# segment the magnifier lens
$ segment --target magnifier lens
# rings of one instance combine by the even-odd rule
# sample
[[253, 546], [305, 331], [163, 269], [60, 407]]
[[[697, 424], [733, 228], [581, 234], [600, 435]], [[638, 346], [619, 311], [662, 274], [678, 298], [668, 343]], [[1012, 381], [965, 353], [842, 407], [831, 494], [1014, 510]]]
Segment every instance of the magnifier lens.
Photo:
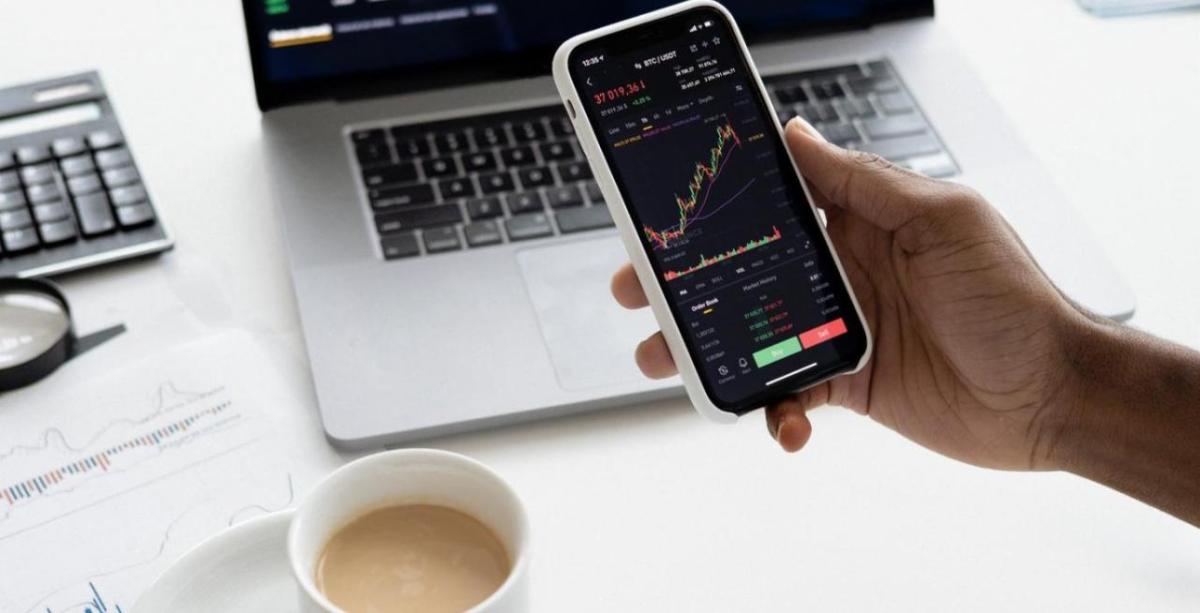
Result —
[[63, 304], [49, 296], [25, 290], [13, 290], [0, 294], [0, 368], [6, 368], [29, 362], [46, 352], [70, 331], [70, 319], [67, 310]]

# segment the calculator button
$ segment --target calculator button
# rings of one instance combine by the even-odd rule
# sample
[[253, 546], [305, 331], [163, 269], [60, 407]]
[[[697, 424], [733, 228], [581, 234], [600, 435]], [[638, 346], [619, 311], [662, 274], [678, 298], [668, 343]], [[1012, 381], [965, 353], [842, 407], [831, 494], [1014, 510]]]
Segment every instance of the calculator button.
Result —
[[0, 150], [0, 170], [11, 168], [14, 164], [13, 152], [9, 150]]
[[38, 245], [39, 239], [34, 229], [30, 227], [4, 231], [3, 234], [3, 240], [5, 247], [8, 252], [19, 252], [34, 248]]
[[147, 202], [130, 206], [118, 207], [116, 211], [117, 217], [119, 222], [122, 227], [131, 227], [147, 223], [154, 219], [153, 210]]
[[104, 183], [110, 188], [118, 187], [132, 184], [139, 181], [139, 176], [136, 168], [129, 166], [103, 171], [103, 177]]
[[129, 165], [132, 163], [131, 155], [127, 148], [119, 148], [97, 152], [95, 155], [96, 164], [102, 169], [109, 169]]
[[33, 222], [32, 217], [28, 209], [23, 208], [6, 211], [0, 211], [0, 229], [5, 231], [30, 226]]
[[48, 223], [42, 223], [39, 227], [43, 242], [47, 244], [54, 244], [74, 240], [77, 236], [77, 231], [73, 220], [70, 219]]
[[70, 209], [62, 200], [39, 204], [33, 206], [33, 217], [40, 223], [54, 222], [66, 219], [70, 217]]
[[106, 194], [101, 193], [86, 195], [75, 199], [75, 205], [82, 231], [85, 236], [93, 236], [106, 233], [115, 229], [116, 223]]
[[8, 171], [4, 172], [0, 172], [0, 192], [16, 189], [20, 187], [20, 182], [17, 173], [14, 171]]
[[90, 173], [85, 175], [69, 178], [67, 181], [68, 188], [72, 195], [77, 197], [86, 194], [92, 193], [102, 189], [102, 185], [98, 176], [94, 173]]
[[28, 201], [32, 204], [40, 204], [60, 199], [62, 195], [56, 183], [47, 183], [29, 186], [27, 190]]
[[24, 207], [26, 203], [24, 193], [20, 191], [10, 191], [6, 192], [0, 192], [0, 211], [4, 211]]
[[85, 154], [66, 158], [60, 160], [60, 167], [64, 175], [71, 177], [94, 171], [95, 166], [92, 160], [91, 156]]
[[52, 142], [51, 148], [55, 156], [61, 158], [78, 154], [86, 151], [86, 146], [82, 139], [71, 137], [57, 139]]
[[122, 138], [118, 133], [108, 130], [103, 130], [90, 133], [87, 137], [87, 141], [92, 149], [103, 149], [115, 146], [122, 142]]
[[25, 146], [17, 149], [16, 156], [19, 163], [24, 164], [35, 164], [50, 159], [51, 155], [50, 150], [44, 146]]
[[49, 182], [53, 180], [54, 168], [53, 164], [37, 164], [39, 165], [27, 166], [20, 169], [21, 178], [27, 186]]
[[145, 189], [139, 184], [111, 189], [110, 192], [111, 199], [113, 204], [119, 207], [138, 203], [147, 200], [147, 195]]

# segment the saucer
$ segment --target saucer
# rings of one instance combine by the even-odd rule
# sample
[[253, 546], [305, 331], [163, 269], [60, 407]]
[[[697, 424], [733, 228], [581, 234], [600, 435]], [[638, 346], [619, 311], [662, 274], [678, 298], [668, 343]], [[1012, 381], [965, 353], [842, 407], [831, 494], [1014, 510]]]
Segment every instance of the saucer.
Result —
[[132, 609], [132, 613], [151, 613], [170, 611], [174, 613], [251, 612], [273, 611], [286, 612], [299, 610], [298, 590], [291, 573], [287, 552], [287, 535], [292, 511], [282, 511], [245, 521], [212, 537], [187, 553], [164, 573], [138, 600]]

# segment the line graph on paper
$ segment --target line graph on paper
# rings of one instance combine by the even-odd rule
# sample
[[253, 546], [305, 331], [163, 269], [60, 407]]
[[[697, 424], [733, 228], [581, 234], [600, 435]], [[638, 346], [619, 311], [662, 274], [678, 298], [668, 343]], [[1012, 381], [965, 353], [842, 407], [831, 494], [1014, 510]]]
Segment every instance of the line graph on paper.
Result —
[[[0, 611], [71, 613], [128, 610], [142, 590], [184, 551], [235, 522], [290, 506], [296, 497], [289, 461], [273, 439], [256, 385], [270, 385], [230, 370], [231, 355], [248, 353], [247, 347], [213, 340], [188, 345], [73, 389], [33, 403], [18, 400], [6, 409], [0, 443]], [[3, 560], [22, 560], [20, 565], [5, 564]]]
[[0, 539], [34, 526], [54, 521], [60, 516], [180, 469], [250, 441], [246, 436], [223, 436], [219, 450], [193, 445], [198, 439], [217, 435], [236, 428], [243, 415], [232, 403], [226, 390], [222, 387], [199, 391], [184, 390], [171, 381], [157, 388], [154, 404], [143, 414], [113, 419], [96, 432], [87, 434], [75, 441], [59, 428], [48, 428], [37, 442], [14, 445], [0, 453]]

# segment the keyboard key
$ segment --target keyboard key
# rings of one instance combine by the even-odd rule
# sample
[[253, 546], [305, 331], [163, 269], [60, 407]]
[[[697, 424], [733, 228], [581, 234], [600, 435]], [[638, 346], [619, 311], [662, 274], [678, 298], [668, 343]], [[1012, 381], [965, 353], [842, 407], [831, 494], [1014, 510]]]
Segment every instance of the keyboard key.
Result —
[[378, 187], [396, 184], [413, 182], [418, 179], [417, 167], [411, 162], [401, 162], [396, 164], [378, 167], [363, 171], [364, 183], [370, 188]]
[[51, 153], [48, 147], [42, 146], [23, 146], [16, 149], [16, 155], [17, 161], [21, 164], [27, 165], [39, 163], [47, 160], [51, 158]]
[[901, 160], [907, 157], [935, 153], [941, 150], [940, 143], [931, 135], [926, 133], [913, 136], [908, 136], [875, 141], [859, 145], [856, 148], [879, 155], [893, 161]]
[[0, 172], [0, 192], [7, 191], [20, 188], [20, 181], [17, 172], [13, 171], [7, 171], [3, 172]]
[[439, 153], [443, 155], [455, 153], [463, 151], [469, 148], [469, 142], [465, 133], [461, 132], [448, 132], [435, 135], [434, 139]]
[[15, 164], [13, 152], [6, 149], [0, 149], [0, 170], [4, 170], [10, 168]]
[[476, 172], [494, 170], [497, 166], [497, 161], [495, 156], [490, 150], [463, 155], [463, 162], [465, 169], [469, 172]]
[[109, 148], [121, 144], [123, 140], [120, 134], [114, 131], [108, 130], [101, 130], [90, 133], [87, 137], [87, 141], [90, 147], [96, 150]]
[[63, 195], [60, 191], [56, 183], [47, 183], [45, 184], [33, 185], [28, 187], [27, 194], [28, 199], [31, 204], [38, 204], [60, 199]]
[[876, 116], [875, 110], [866, 99], [860, 98], [847, 98], [834, 101], [835, 108], [847, 119], [864, 118], [868, 118]]
[[141, 179], [135, 167], [129, 166], [127, 167], [108, 170], [103, 172], [104, 183], [110, 188], [120, 187], [136, 183]]
[[480, 175], [479, 181], [481, 189], [484, 194], [492, 194], [511, 191], [515, 188], [515, 184], [511, 175], [507, 172], [501, 172], [487, 175]]
[[586, 194], [588, 195], [589, 201], [595, 204], [604, 204], [604, 197], [597, 183], [593, 181], [589, 181], [584, 186]]
[[506, 131], [502, 126], [484, 126], [475, 130], [475, 136], [477, 144], [480, 148], [508, 146], [512, 143]]
[[468, 224], [463, 227], [463, 231], [467, 244], [472, 247], [478, 247], [495, 244], [502, 242], [502, 236], [498, 226], [495, 221], [488, 220]]
[[[369, 141], [355, 145], [356, 158], [359, 164], [363, 168], [372, 168], [383, 165], [389, 164], [393, 162], [391, 151], [386, 141]], [[102, 168], [105, 167], [101, 160], [100, 156], [107, 152], [101, 152], [97, 154], [97, 162]]]
[[83, 234], [88, 237], [104, 234], [115, 229], [116, 225], [109, 202], [106, 195], [101, 193], [82, 196], [75, 199], [75, 207]]
[[894, 79], [890, 77], [884, 77], [874, 76], [850, 80], [848, 83], [851, 91], [855, 94], [861, 96], [865, 96], [871, 93], [888, 93], [900, 90], [900, 84]]
[[592, 178], [592, 173], [588, 162], [573, 162], [557, 165], [559, 176], [563, 182], [574, 182]]
[[868, 120], [862, 122], [863, 128], [868, 137], [875, 140], [879, 140], [888, 138], [922, 133], [927, 130], [927, 125], [922, 117], [914, 113], [906, 115]]
[[544, 210], [544, 205], [540, 194], [536, 192], [520, 192], [506, 195], [506, 203], [511, 214], [516, 215], [531, 212]]
[[549, 122], [552, 135], [559, 137], [566, 137], [574, 135], [574, 129], [570, 120], [567, 117], [563, 116], [550, 119]]
[[572, 160], [576, 159], [576, 154], [574, 149], [569, 142], [563, 141], [547, 143], [538, 146], [544, 161], [557, 161]]
[[40, 223], [54, 222], [70, 218], [70, 207], [64, 202], [60, 200], [58, 201], [44, 203], [33, 206], [33, 216], [36, 221]]
[[807, 94], [803, 87], [797, 84], [797, 85], [782, 86], [777, 88], [775, 92], [780, 102], [786, 105], [790, 105], [800, 103], [806, 103], [809, 99]]
[[385, 237], [381, 241], [381, 246], [384, 257], [389, 260], [414, 256], [420, 254], [420, 248], [416, 237], [412, 232]]
[[552, 173], [547, 168], [541, 167], [533, 167], [518, 171], [518, 175], [522, 186], [527, 189], [530, 189], [543, 186], [552, 185], [554, 181]]
[[0, 192], [0, 211], [6, 211], [24, 207], [27, 203], [23, 192], [18, 190], [16, 191]]
[[836, 110], [829, 102], [818, 101], [803, 106], [801, 114], [811, 123], [838, 121], [838, 116]]
[[889, 115], [895, 115], [909, 113], [913, 111], [915, 107], [914, 103], [908, 95], [899, 91], [898, 93], [886, 94], [878, 97], [879, 104], [883, 111]]
[[395, 207], [405, 207], [432, 203], [435, 198], [432, 185], [426, 184], [415, 184], [406, 186], [372, 189], [368, 192], [373, 207], [377, 209], [383, 209]]
[[386, 141], [386, 136], [384, 130], [380, 128], [360, 130], [352, 132], [351, 139], [356, 145], [374, 141]]
[[86, 194], [92, 193], [102, 189], [102, 185], [99, 177], [93, 173], [82, 175], [83, 176], [72, 177], [67, 180], [68, 189], [72, 195], [77, 197]]
[[561, 208], [579, 206], [583, 204], [583, 195], [579, 188], [572, 185], [553, 188], [546, 189], [546, 197], [551, 207], [556, 209]]
[[513, 125], [513, 131], [514, 137], [518, 143], [526, 143], [545, 140], [546, 136], [546, 131], [540, 122], [526, 122]]
[[95, 154], [95, 161], [97, 166], [102, 169], [108, 169], [131, 165], [132, 161], [131, 155], [128, 149], [122, 147], [119, 148], [101, 151]]
[[461, 174], [456, 160], [452, 157], [442, 157], [427, 160], [423, 162], [422, 167], [425, 173], [426, 177], [432, 178], [453, 176]]
[[149, 203], [135, 204], [137, 205], [117, 207], [116, 214], [119, 223], [122, 227], [127, 228], [145, 224], [153, 221], [154, 217], [153, 211]]
[[473, 197], [477, 195], [477, 191], [473, 182], [468, 176], [463, 178], [450, 179], [437, 182], [439, 191], [443, 200], [455, 199]]
[[502, 216], [503, 212], [499, 199], [495, 197], [490, 197], [481, 199], [468, 201], [466, 205], [469, 217], [473, 220], [485, 219]]
[[85, 154], [66, 158], [60, 160], [60, 167], [63, 174], [68, 177], [72, 177], [91, 172], [96, 169], [91, 156]]
[[509, 238], [514, 241], [532, 239], [551, 235], [553, 231], [548, 216], [544, 213], [532, 213], [512, 217], [505, 220], [505, 225]]
[[3, 240], [6, 251], [11, 253], [15, 253], [29, 250], [39, 245], [39, 239], [34, 228], [30, 227], [11, 230], [3, 231]]
[[458, 206], [452, 204], [408, 209], [378, 213], [375, 219], [377, 229], [380, 234], [391, 234], [419, 228], [434, 227], [459, 223], [463, 221], [461, 212]]
[[505, 164], [510, 167], [515, 167], [532, 164], [536, 162], [533, 151], [530, 147], [520, 147], [510, 148], [501, 150], [501, 157]]
[[54, 165], [47, 163], [30, 166], [25, 166], [19, 170], [22, 180], [27, 186], [36, 184], [45, 183], [52, 181], [54, 177]]
[[423, 240], [427, 253], [436, 253], [460, 249], [460, 244], [457, 232], [453, 226], [445, 227], [428, 229], [423, 232]]
[[856, 127], [851, 123], [830, 123], [826, 124], [818, 124], [817, 129], [828, 141], [843, 147], [845, 143], [862, 140]]
[[423, 135], [419, 135], [399, 136], [394, 134], [396, 141], [396, 150], [401, 159], [407, 159], [429, 155], [431, 150], [427, 138]]
[[31, 226], [33, 221], [30, 211], [26, 208], [20, 208], [4, 211], [0, 211], [0, 230], [9, 230]]
[[145, 201], [148, 197], [144, 188], [140, 183], [132, 185], [111, 189], [109, 193], [113, 205], [120, 207]]
[[568, 209], [559, 212], [555, 215], [560, 230], [563, 234], [614, 226], [614, 224], [606, 207], [593, 206], [589, 207]]
[[86, 151], [86, 146], [82, 139], [71, 137], [66, 137], [53, 140], [51, 146], [51, 150], [56, 157], [62, 158], [78, 154]]
[[845, 91], [838, 81], [832, 81], [813, 82], [811, 85], [815, 97], [819, 100], [826, 100], [843, 97], [846, 95]]
[[66, 242], [73, 240], [77, 238], [77, 232], [74, 220], [70, 219], [40, 224], [39, 228], [41, 236], [43, 242], [48, 245]]

